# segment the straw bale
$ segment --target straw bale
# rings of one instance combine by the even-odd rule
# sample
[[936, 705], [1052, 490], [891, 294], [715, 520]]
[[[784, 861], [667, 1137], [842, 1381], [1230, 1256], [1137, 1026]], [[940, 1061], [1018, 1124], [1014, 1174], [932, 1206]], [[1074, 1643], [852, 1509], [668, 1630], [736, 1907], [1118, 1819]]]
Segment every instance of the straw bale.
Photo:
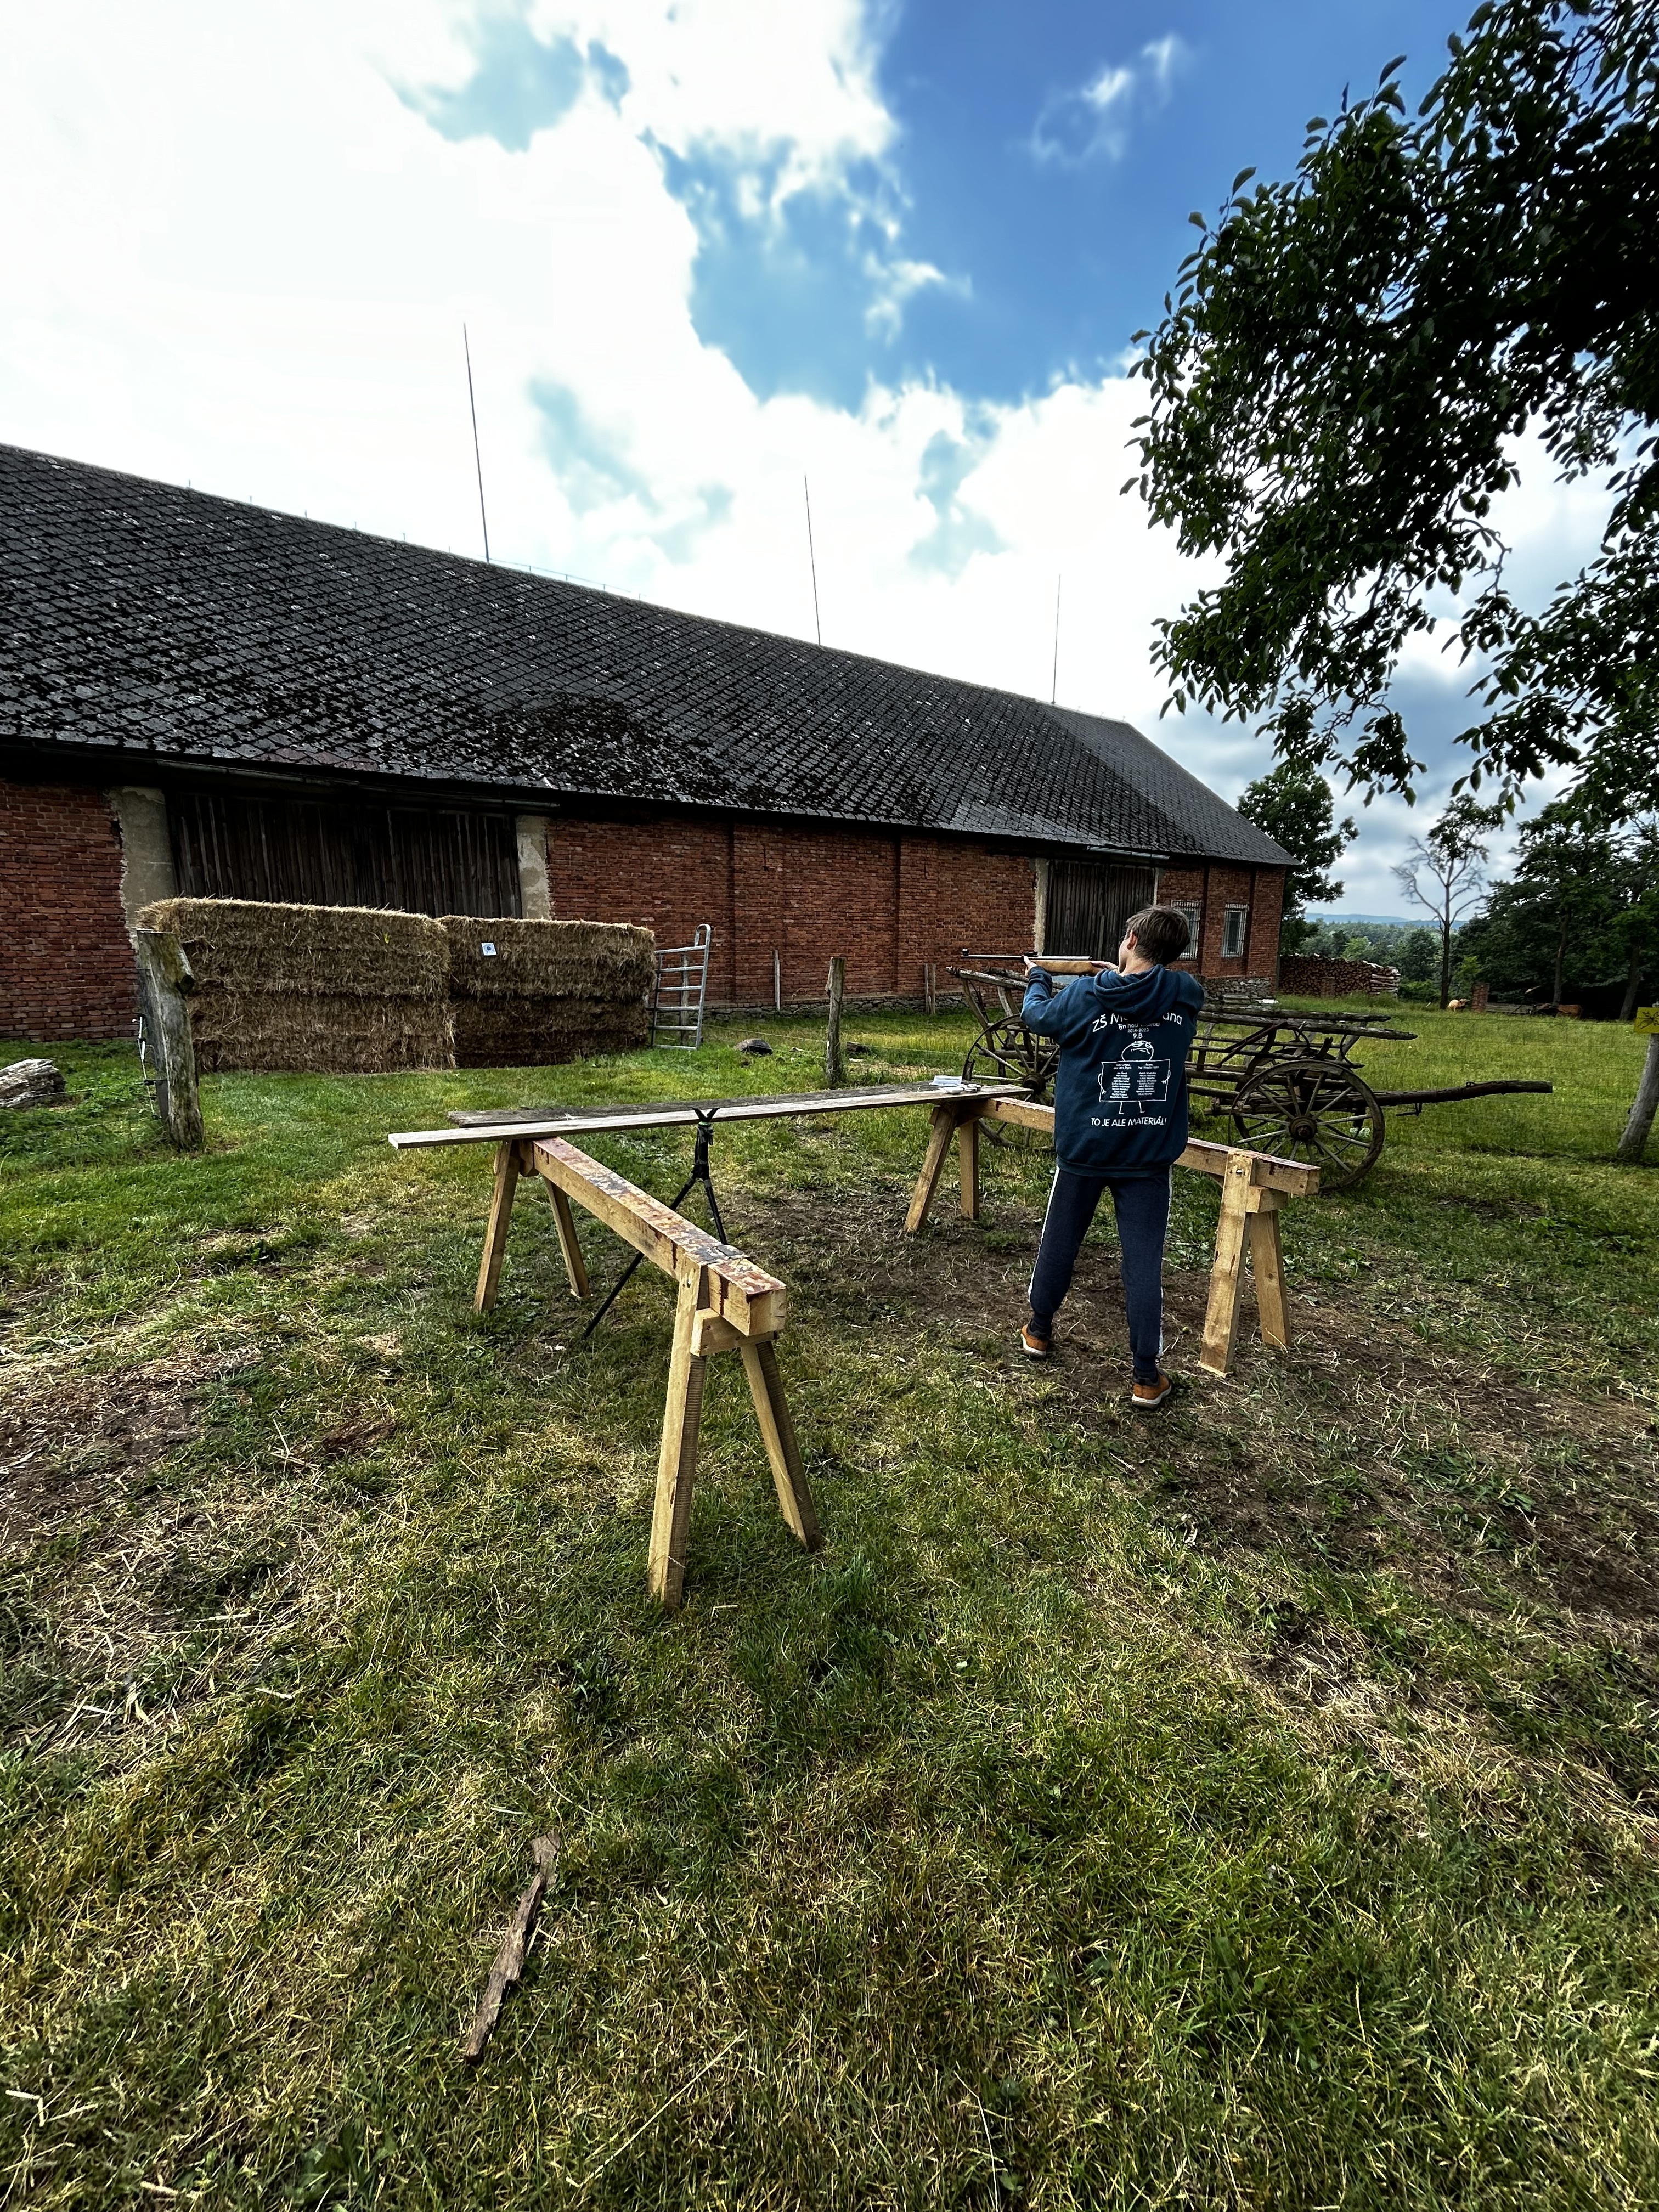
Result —
[[236, 1071], [352, 1073], [447, 1068], [456, 1066], [450, 1010], [445, 1000], [391, 994], [378, 1000], [349, 993], [208, 989], [195, 991], [188, 1000], [198, 1066], [204, 1073]]
[[201, 988], [249, 989], [377, 1000], [393, 998], [442, 1002], [447, 992], [448, 940], [441, 924], [427, 916], [388, 910], [216, 899], [173, 898], [149, 905], [138, 917], [139, 926], [178, 935]]
[[[574, 997], [609, 1003], [646, 1000], [654, 981], [654, 939], [649, 931], [632, 925], [609, 925], [584, 921], [527, 920], [449, 915], [440, 919], [450, 943], [449, 992], [453, 1000], [472, 1000]], [[495, 946], [494, 956], [484, 956], [479, 948], [487, 941]]]
[[452, 1002], [456, 1066], [465, 1067], [550, 1065], [599, 1054], [634, 1050], [648, 1042], [648, 1012], [643, 1000], [614, 1002], [580, 997], [537, 996], [515, 999], [456, 999]]

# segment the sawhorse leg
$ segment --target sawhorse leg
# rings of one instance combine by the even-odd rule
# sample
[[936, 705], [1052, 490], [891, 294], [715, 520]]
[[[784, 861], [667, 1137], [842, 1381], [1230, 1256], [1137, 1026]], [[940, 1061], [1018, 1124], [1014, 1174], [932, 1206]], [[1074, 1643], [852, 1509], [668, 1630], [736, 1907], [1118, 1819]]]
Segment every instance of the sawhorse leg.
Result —
[[495, 1178], [489, 1216], [475, 1294], [475, 1310], [481, 1312], [489, 1310], [495, 1301], [518, 1182], [521, 1175], [528, 1171], [525, 1149], [520, 1143], [508, 1140], [497, 1145], [495, 1161]]
[[1248, 1152], [1230, 1152], [1222, 1183], [1221, 1206], [1199, 1366], [1203, 1370], [1222, 1377], [1230, 1372], [1235, 1350], [1247, 1245], [1255, 1272], [1259, 1318], [1264, 1342], [1285, 1351], [1291, 1343], [1289, 1304], [1285, 1285], [1279, 1218], [1279, 1194], [1253, 1183], [1254, 1163]]
[[979, 1215], [979, 1119], [982, 1109], [975, 1102], [966, 1108], [943, 1103], [933, 1109], [927, 1151], [905, 1219], [906, 1233], [915, 1234], [926, 1218], [942, 1178], [953, 1135], [958, 1145], [962, 1213], [967, 1219], [976, 1220]]
[[747, 1338], [706, 1305], [707, 1271], [694, 1267], [680, 1278], [653, 1510], [647, 1589], [668, 1611], [678, 1609], [683, 1595], [708, 1358], [719, 1350], [737, 1349], [742, 1359], [784, 1519], [797, 1540], [810, 1551], [821, 1547], [822, 1534], [784, 1392], [774, 1338]]

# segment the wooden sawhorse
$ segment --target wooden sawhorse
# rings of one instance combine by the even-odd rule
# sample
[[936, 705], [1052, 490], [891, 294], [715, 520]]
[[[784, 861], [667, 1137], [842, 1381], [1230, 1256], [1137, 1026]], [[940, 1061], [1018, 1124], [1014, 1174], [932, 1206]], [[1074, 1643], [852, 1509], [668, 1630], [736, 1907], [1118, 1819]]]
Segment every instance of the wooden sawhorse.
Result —
[[504, 1139], [496, 1146], [492, 1201], [475, 1300], [478, 1311], [495, 1303], [518, 1182], [532, 1173], [546, 1182], [573, 1295], [586, 1296], [589, 1284], [570, 1206], [573, 1198], [677, 1283], [678, 1295], [649, 1548], [648, 1589], [668, 1610], [682, 1602], [706, 1372], [709, 1357], [726, 1349], [738, 1352], [748, 1382], [782, 1516], [796, 1539], [810, 1551], [821, 1547], [822, 1536], [780, 1373], [775, 1345], [786, 1321], [787, 1286], [748, 1259], [561, 1138]]
[[[1230, 1371], [1236, 1347], [1247, 1247], [1255, 1273], [1259, 1323], [1263, 1341], [1279, 1350], [1290, 1349], [1292, 1327], [1285, 1283], [1279, 1212], [1288, 1197], [1317, 1194], [1319, 1170], [1298, 1162], [1203, 1140], [1191, 1140], [1176, 1164], [1221, 1182], [1221, 1206], [1199, 1367], [1221, 1377]], [[934, 1110], [927, 1150], [905, 1221], [907, 1232], [919, 1231], [934, 1200], [953, 1138], [958, 1149], [962, 1214], [969, 1220], [979, 1218], [979, 1123], [987, 1117], [1054, 1134], [1054, 1109], [1022, 1099], [997, 1097], [946, 1098]]]

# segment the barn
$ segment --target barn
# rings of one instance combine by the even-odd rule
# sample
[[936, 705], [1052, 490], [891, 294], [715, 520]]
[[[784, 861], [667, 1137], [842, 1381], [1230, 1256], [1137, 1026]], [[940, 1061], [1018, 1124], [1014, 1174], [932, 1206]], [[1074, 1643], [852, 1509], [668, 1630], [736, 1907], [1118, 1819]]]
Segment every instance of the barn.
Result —
[[1129, 726], [882, 661], [12, 447], [0, 447], [0, 1036], [41, 1040], [131, 1035], [137, 1003], [128, 922], [150, 898], [178, 894], [642, 922], [666, 945], [712, 925], [711, 1003], [743, 1008], [821, 1000], [829, 958], [845, 956], [849, 994], [867, 1000], [913, 1001], [964, 949], [1098, 953], [1115, 945], [1123, 917], [1154, 895], [1188, 910], [1204, 977], [1269, 983], [1275, 975], [1285, 853]]

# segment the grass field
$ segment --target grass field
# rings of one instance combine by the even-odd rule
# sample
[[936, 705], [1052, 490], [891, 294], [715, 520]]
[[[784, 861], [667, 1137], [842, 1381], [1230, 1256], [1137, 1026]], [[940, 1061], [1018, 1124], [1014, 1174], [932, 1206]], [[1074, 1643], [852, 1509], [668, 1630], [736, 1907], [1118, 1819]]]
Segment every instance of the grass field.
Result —
[[[767, 1021], [776, 1058], [645, 1054], [571, 1070], [377, 1079], [222, 1078], [204, 1085], [210, 1150], [180, 1160], [158, 1142], [124, 1050], [54, 1047], [77, 1102], [0, 1129], [0, 2203], [46, 2208], [192, 2205], [1650, 2207], [1659, 2200], [1659, 1504], [1654, 1487], [1659, 1169], [1609, 1165], [1642, 1050], [1627, 1031], [1410, 1011], [1420, 1039], [1366, 1055], [1382, 1087], [1542, 1074], [1558, 1091], [1402, 1118], [1369, 1182], [1285, 1217], [1299, 1346], [1286, 1360], [1248, 1342], [1231, 1381], [1195, 1383], [1154, 1424], [1128, 1415], [1110, 1233], [1091, 1238], [1056, 1364], [1033, 1372], [1012, 1356], [1047, 1176], [1042, 1161], [990, 1152], [983, 1222], [898, 1232], [925, 1127], [918, 1111], [725, 1130], [715, 1146], [729, 1234], [791, 1285], [782, 1362], [829, 1543], [809, 1559], [787, 1539], [736, 1375], [711, 1382], [684, 1613], [657, 1618], [642, 1587], [672, 1291], [647, 1269], [584, 1346], [544, 1205], [520, 1202], [497, 1310], [470, 1311], [487, 1178], [480, 1152], [393, 1156], [383, 1139], [453, 1107], [790, 1088], [817, 1081], [811, 1025]], [[458, 2043], [541, 1832], [562, 1848], [523, 1985], [475, 2070]], [[1170, 1364], [1191, 1373], [1216, 1198], [1182, 1175], [1170, 1252]], [[959, 1065], [965, 1021], [885, 1015], [855, 1021], [871, 1074]], [[676, 1132], [594, 1143], [613, 1165], [667, 1197], [690, 1149]], [[584, 1224], [597, 1281], [619, 1249]]]

